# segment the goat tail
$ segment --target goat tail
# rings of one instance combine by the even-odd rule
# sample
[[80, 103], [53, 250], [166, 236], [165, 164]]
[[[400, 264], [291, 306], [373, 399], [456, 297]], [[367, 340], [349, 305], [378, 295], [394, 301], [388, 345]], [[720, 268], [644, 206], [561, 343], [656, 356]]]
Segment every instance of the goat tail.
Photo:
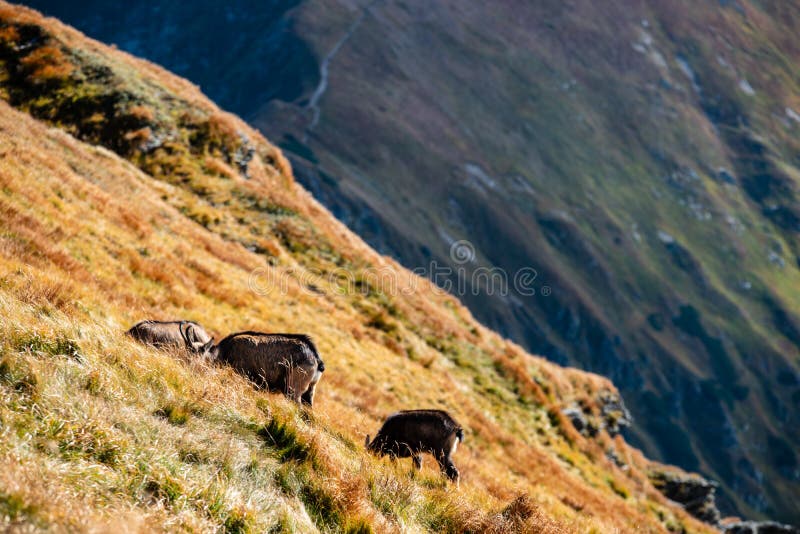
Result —
[[460, 427], [458, 427], [455, 432], [456, 437], [458, 438], [461, 443], [465, 442], [464, 441], [464, 436], [463, 429]]

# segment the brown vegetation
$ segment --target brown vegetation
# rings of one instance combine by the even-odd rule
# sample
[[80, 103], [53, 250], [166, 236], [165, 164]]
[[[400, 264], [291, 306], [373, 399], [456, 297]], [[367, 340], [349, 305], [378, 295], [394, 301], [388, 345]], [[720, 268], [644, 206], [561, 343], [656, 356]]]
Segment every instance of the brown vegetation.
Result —
[[[132, 77], [161, 87], [204, 116], [216, 145], [175, 145], [180, 162], [168, 155], [122, 153], [150, 175], [104, 149], [91, 146], [0, 102], [0, 483], [0, 525], [79, 530], [112, 530], [121, 524], [132, 530], [321, 531], [550, 532], [664, 531], [669, 523], [697, 532], [708, 530], [657, 494], [644, 475], [648, 462], [619, 439], [601, 432], [596, 439], [585, 439], [560, 416], [563, 406], [615, 389], [607, 380], [575, 370], [565, 370], [529, 354], [476, 323], [462, 304], [366, 246], [292, 181], [284, 156], [238, 119], [218, 112], [193, 86], [149, 64], [85, 39], [78, 33], [23, 9], [0, 4], [1, 34], [23, 20], [41, 25], [58, 41], [77, 46]], [[312, 416], [276, 395], [260, 392], [230, 370], [147, 349], [119, 335], [142, 316], [175, 316], [198, 320], [215, 332], [246, 330], [306, 332], [314, 337], [327, 368]], [[466, 428], [467, 440], [454, 456], [461, 472], [461, 488], [451, 489], [429, 464], [413, 479], [406, 467], [370, 458], [361, 445], [364, 433], [398, 408], [446, 408]], [[205, 173], [206, 160], [227, 143], [240, 143], [239, 130], [253, 143], [260, 171], [248, 179]], [[348, 293], [335, 273], [356, 273], [382, 268], [396, 276], [398, 287], [418, 287], [412, 294], [387, 295], [377, 290]], [[632, 465], [624, 472], [604, 459], [611, 443]], [[245, 192], [269, 200], [267, 212], [245, 202]], [[206, 224], [198, 224], [189, 204], [210, 213]], [[254, 247], [253, 236], [260, 233], [271, 249]], [[391, 338], [394, 351], [368, 332]]]

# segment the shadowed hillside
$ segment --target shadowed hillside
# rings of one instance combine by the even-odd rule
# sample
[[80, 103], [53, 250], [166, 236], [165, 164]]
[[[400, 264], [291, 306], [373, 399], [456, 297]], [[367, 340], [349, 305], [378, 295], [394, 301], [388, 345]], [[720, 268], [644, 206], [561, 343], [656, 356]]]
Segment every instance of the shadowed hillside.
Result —
[[[653, 472], [679, 472], [650, 462], [617, 435], [626, 413], [609, 380], [534, 357], [480, 325], [457, 300], [372, 250], [297, 185], [281, 152], [240, 120], [215, 108], [195, 87], [155, 66], [94, 42], [71, 29], [28, 10], [0, 2], [0, 198], [0, 528], [59, 531], [131, 530], [388, 532], [397, 531], [590, 532], [631, 531], [711, 532], [655, 489]], [[139, 346], [121, 334], [142, 317], [195, 319], [219, 337], [233, 330], [257, 329], [311, 333], [327, 366], [313, 411], [304, 411], [278, 396], [259, 392], [227, 368]], [[466, 429], [466, 441], [454, 457], [463, 479], [459, 488], [447, 484], [427, 457], [422, 472], [410, 477], [407, 462], [390, 463], [367, 456], [362, 447], [364, 433], [375, 431], [385, 416], [403, 407], [447, 408]], [[580, 434], [563, 412], [576, 409], [586, 428]]]
[[[203, 1], [192, 11], [158, 1], [142, 2], [135, 7], [88, 1], [77, 9], [39, 0], [33, 4], [64, 16], [93, 35], [178, 69], [279, 143], [291, 157], [299, 181], [372, 246], [411, 267], [428, 267], [431, 261], [467, 272], [494, 267], [510, 274], [534, 267], [536, 296], [512, 291], [506, 296], [469, 283], [459, 294], [482, 322], [553, 361], [602, 373], [620, 387], [638, 423], [628, 436], [649, 454], [719, 479], [725, 510], [799, 521], [800, 477], [797, 448], [800, 406], [800, 299], [798, 183], [800, 176], [800, 47], [796, 35], [800, 20], [797, 1], [762, 0], [701, 1], [677, 0], [438, 2], [313, 0], [260, 4], [242, 1], [221, 6]], [[475, 249], [467, 264], [453, 259], [452, 245], [467, 239]], [[213, 30], [218, 39], [202, 39]]]
[[305, 103], [308, 92], [290, 102], [253, 103], [251, 121], [292, 153], [299, 180], [372, 245], [413, 268], [434, 261], [457, 267], [450, 254], [454, 241], [469, 240], [476, 252], [467, 269], [500, 268], [511, 274], [526, 266], [537, 269], [536, 289], [551, 288], [549, 296], [464, 291], [464, 301], [483, 322], [549, 359], [604, 374], [619, 386], [638, 423], [630, 435], [649, 454], [702, 472], [721, 482], [724, 508], [748, 515], [775, 515], [797, 522], [800, 475], [798, 460], [800, 383], [798, 201], [800, 138], [800, 48], [794, 35], [800, 19], [797, 2], [627, 1], [440, 3], [364, 2], [348, 11], [335, 2], [306, 2], [290, 15], [295, 32], [323, 59], [358, 18], [362, 21], [330, 63], [327, 88], [316, 112]]

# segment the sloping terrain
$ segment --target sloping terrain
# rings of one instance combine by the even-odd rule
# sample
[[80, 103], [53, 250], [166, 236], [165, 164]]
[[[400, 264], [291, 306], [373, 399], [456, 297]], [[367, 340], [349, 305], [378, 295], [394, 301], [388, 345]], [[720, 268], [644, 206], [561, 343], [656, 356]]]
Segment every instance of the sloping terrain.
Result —
[[[158, 0], [123, 6], [88, 0], [79, 8], [43, 0], [32, 4], [63, 16], [91, 34], [175, 68], [264, 131], [290, 153], [299, 180], [372, 246], [411, 267], [429, 268], [431, 260], [469, 276], [479, 268], [499, 268], [508, 274], [510, 295], [467, 285], [458, 293], [481, 321], [547, 358], [604, 374], [620, 387], [637, 421], [629, 436], [650, 455], [705, 473], [720, 482], [724, 508], [751, 516], [768, 515], [799, 523], [800, 467], [796, 443], [800, 442], [800, 322], [797, 182], [800, 164], [800, 5], [794, 1], [619, 0], [612, 2], [329, 1], [200, 3], [191, 11]], [[514, 290], [513, 275], [525, 267], [536, 269], [535, 296]], [[451, 255], [452, 244], [466, 238], [475, 249], [473, 261]]]
[[[90, 40], [70, 28], [27, 9], [0, 2], [0, 292], [0, 530], [97, 531], [323, 531], [327, 532], [462, 531], [530, 532], [711, 531], [657, 492], [648, 475], [668, 468], [651, 463], [615, 433], [624, 414], [615, 386], [600, 376], [561, 367], [531, 355], [480, 325], [456, 299], [372, 250], [295, 183], [281, 152], [240, 120], [219, 110], [192, 85], [156, 66]], [[122, 335], [127, 327], [143, 317], [195, 319], [218, 336], [242, 329], [306, 332], [314, 337], [327, 366], [313, 411], [304, 411], [278, 396], [257, 391], [227, 368], [139, 346]], [[409, 477], [410, 465], [373, 459], [362, 450], [363, 437], [393, 411], [410, 407], [447, 408], [466, 427], [466, 441], [454, 458], [463, 476], [459, 488], [446, 483], [427, 458], [422, 473]], [[561, 411], [578, 410], [592, 431], [579, 435]]]

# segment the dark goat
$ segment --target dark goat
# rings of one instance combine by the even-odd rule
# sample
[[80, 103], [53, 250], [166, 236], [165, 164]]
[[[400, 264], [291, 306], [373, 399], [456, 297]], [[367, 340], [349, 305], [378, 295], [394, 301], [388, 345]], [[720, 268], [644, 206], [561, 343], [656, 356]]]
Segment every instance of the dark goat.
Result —
[[441, 410], [406, 410], [388, 416], [372, 443], [367, 435], [365, 443], [368, 450], [378, 455], [388, 455], [393, 459], [397, 457], [411, 457], [415, 468], [419, 471], [422, 461], [421, 453], [429, 453], [433, 455], [442, 470], [450, 480], [457, 482], [460, 474], [450, 458], [456, 450], [458, 443], [464, 440], [463, 428], [446, 412]]
[[138, 323], [128, 330], [127, 334], [140, 342], [160, 348], [178, 348], [185, 347], [190, 351], [196, 353], [205, 353], [213, 344], [213, 338], [196, 322], [182, 320], [168, 321], [145, 320]]
[[297, 402], [313, 405], [315, 390], [325, 368], [324, 364], [311, 338], [300, 334], [279, 334], [255, 332], [250, 331], [231, 334], [222, 340], [216, 347], [210, 348], [207, 352], [211, 357], [228, 364], [259, 386], [272, 391], [280, 391]]

